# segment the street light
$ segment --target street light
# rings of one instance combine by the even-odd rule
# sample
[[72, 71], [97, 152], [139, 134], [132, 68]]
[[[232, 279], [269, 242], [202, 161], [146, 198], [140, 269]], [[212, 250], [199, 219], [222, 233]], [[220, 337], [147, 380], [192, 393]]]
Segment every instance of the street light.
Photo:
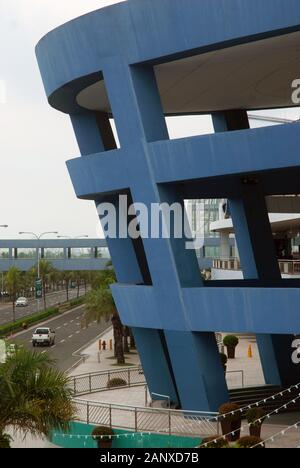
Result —
[[[1, 297], [3, 300], [4, 286], [4, 273], [3, 271], [1, 272], [2, 278], [2, 283], [1, 288], [2, 286], [1, 293]], [[6, 225], [0, 225], [0, 228], [7, 228], [10, 226]]]
[[[19, 232], [19, 235], [31, 235], [37, 239], [39, 242], [43, 236], [53, 234], [57, 235], [58, 233], [58, 231], [52, 231], [48, 232], [45, 232], [39, 235], [33, 232]], [[38, 245], [37, 249], [38, 255], [38, 279], [40, 279], [40, 248]]]
[[[39, 235], [33, 232], [19, 232], [19, 235], [30, 235], [34, 237], [39, 241], [40, 241], [43, 236], [53, 234], [57, 235], [58, 233], [58, 231], [51, 231], [47, 232], [43, 232], [43, 233]], [[40, 247], [38, 244], [37, 249], [37, 257], [38, 277], [38, 282], [40, 279]], [[40, 298], [38, 297], [37, 296], [38, 313], [40, 309]]]

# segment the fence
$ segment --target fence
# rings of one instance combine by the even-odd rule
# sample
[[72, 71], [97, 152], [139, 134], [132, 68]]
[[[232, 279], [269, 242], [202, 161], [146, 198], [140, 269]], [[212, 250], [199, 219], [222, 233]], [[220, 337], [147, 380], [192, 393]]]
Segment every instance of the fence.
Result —
[[74, 403], [77, 414], [77, 420], [84, 423], [124, 429], [138, 433], [158, 433], [168, 435], [201, 436], [201, 437], [219, 434], [219, 423], [217, 420], [218, 413], [209, 413], [174, 410], [146, 408], [133, 407], [120, 405], [101, 403], [79, 399], [75, 399]]
[[[70, 384], [74, 397], [101, 392], [102, 391], [120, 388], [129, 388], [135, 386], [146, 385], [146, 382], [142, 367], [138, 366], [138, 367], [127, 368], [123, 370], [108, 371], [104, 371], [96, 373], [84, 374], [70, 378]], [[226, 374], [228, 384], [233, 388], [236, 387], [244, 387], [245, 383], [244, 375], [244, 371], [240, 370], [234, 371], [227, 371]], [[169, 397], [165, 395], [163, 399], [164, 399]], [[240, 378], [237, 380], [238, 375]]]
[[84, 374], [70, 378], [70, 383], [74, 396], [78, 396], [95, 393], [106, 390], [123, 387], [126, 388], [139, 385], [145, 385], [145, 377], [141, 366], [128, 368], [123, 370], [105, 371], [96, 373]]

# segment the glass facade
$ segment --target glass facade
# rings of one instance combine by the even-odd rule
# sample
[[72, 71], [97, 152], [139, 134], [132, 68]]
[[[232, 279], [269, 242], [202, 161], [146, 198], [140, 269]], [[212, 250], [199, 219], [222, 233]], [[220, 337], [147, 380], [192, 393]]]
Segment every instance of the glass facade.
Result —
[[222, 200], [216, 199], [195, 199], [186, 201], [187, 212], [191, 228], [193, 234], [197, 233], [200, 237], [211, 238], [218, 238], [219, 234], [211, 231], [211, 223], [217, 221], [219, 218], [219, 206]]

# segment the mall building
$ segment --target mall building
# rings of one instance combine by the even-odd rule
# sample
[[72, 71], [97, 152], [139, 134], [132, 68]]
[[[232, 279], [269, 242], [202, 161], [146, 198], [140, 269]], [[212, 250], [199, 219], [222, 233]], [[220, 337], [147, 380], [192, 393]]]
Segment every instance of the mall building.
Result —
[[[300, 333], [300, 283], [296, 275], [282, 276], [282, 260], [293, 261], [296, 251], [288, 240], [297, 238], [297, 222], [287, 215], [277, 221], [273, 215], [299, 214], [298, 200], [300, 173], [300, 129], [297, 123], [252, 129], [249, 124], [248, 112], [297, 106], [292, 97], [292, 82], [300, 77], [299, 47], [300, 39], [300, 2], [296, 0], [129, 0], [80, 17], [50, 32], [38, 44], [36, 53], [49, 105], [69, 115], [79, 146], [79, 155], [66, 163], [78, 198], [94, 201], [97, 207], [103, 201], [112, 203], [119, 210], [118, 195], [127, 194], [129, 200], [151, 207], [153, 203], [181, 203], [183, 207], [187, 200], [226, 200], [225, 219], [216, 220], [215, 232], [221, 232], [224, 255], [213, 271], [240, 273], [233, 279], [204, 280], [200, 273], [196, 251], [186, 249], [185, 238], [131, 238], [126, 236], [108, 237], [107, 242], [118, 279], [112, 290], [123, 323], [133, 329], [150, 391], [170, 396], [173, 403], [187, 410], [215, 411], [229, 396], [215, 335], [218, 331], [255, 334], [257, 338], [266, 383], [286, 387], [299, 381], [299, 367], [293, 363], [291, 345], [295, 334]], [[211, 115], [215, 134], [189, 137], [170, 140], [166, 120], [168, 116], [187, 116], [192, 115]], [[273, 229], [275, 222], [284, 223], [283, 232], [296, 229], [288, 238], [276, 237], [280, 229]], [[235, 268], [221, 262], [233, 257], [239, 259]], [[115, 122], [119, 146], [112, 130], [111, 119]], [[235, 245], [238, 254], [228, 251]], [[127, 212], [121, 213], [130, 223]]]

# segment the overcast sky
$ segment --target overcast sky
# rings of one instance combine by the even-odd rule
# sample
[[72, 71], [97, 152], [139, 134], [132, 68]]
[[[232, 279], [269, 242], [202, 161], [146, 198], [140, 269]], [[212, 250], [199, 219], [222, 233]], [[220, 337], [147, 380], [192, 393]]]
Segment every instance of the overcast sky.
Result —
[[[37, 231], [58, 230], [61, 235], [75, 236], [85, 234], [93, 237], [102, 235], [93, 202], [77, 200], [65, 165], [66, 160], [78, 156], [79, 152], [68, 117], [52, 109], [47, 103], [35, 57], [34, 47], [42, 36], [55, 27], [75, 17], [88, 12], [121, 1], [97, 0], [0, 0], [0, 54], [1, 58], [0, 73], [0, 155], [1, 159], [0, 196], [1, 205], [0, 224], [9, 224], [9, 229], [0, 231], [0, 237], [17, 238], [19, 231]], [[170, 119], [169, 126], [171, 137], [178, 137], [211, 131], [210, 121], [206, 118], [185, 118], [184, 124], [180, 119]]]

